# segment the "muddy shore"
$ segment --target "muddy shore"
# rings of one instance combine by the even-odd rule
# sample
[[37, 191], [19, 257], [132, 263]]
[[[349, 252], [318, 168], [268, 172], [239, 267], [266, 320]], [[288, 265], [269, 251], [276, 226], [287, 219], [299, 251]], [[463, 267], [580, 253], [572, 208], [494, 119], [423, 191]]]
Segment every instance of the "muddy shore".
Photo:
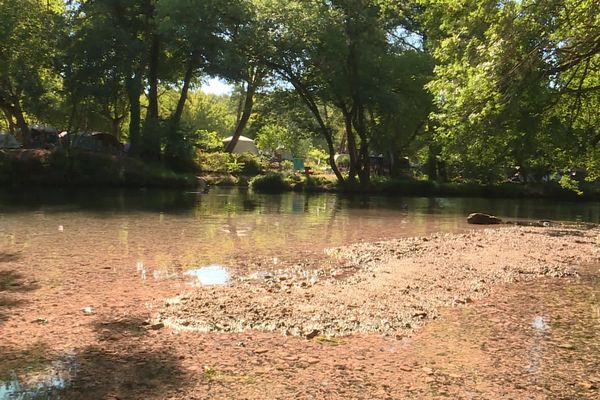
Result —
[[[568, 227], [502, 227], [459, 234], [444, 234], [374, 243], [362, 243], [329, 250], [322, 258], [300, 262], [281, 260], [276, 270], [248, 269], [248, 265], [232, 266], [232, 280], [225, 286], [191, 287], [181, 280], [173, 279], [140, 282], [139, 274], [117, 267], [120, 260], [99, 260], [101, 274], [75, 259], [67, 282], [48, 287], [44, 273], [25, 255], [2, 253], [0, 264], [0, 387], [13, 388], [16, 381], [22, 390], [38, 391], [42, 398], [81, 399], [203, 399], [226, 398], [267, 399], [383, 399], [598, 398], [600, 349], [599, 229]], [[253, 259], [253, 268], [267, 264]]]

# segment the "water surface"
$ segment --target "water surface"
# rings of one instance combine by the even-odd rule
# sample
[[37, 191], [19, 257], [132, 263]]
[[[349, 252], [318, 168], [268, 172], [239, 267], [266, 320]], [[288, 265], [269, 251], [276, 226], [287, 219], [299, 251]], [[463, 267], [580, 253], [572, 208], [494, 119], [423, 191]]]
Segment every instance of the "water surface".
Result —
[[40, 268], [63, 267], [74, 261], [109, 270], [117, 268], [125, 262], [144, 277], [153, 276], [158, 278], [213, 264], [225, 265], [238, 264], [253, 257], [270, 257], [276, 265], [278, 259], [302, 258], [322, 254], [325, 248], [363, 241], [370, 241], [429, 234], [433, 232], [458, 232], [474, 228], [466, 224], [465, 217], [472, 212], [486, 212], [505, 218], [600, 221], [600, 205], [596, 203], [578, 203], [532, 200], [495, 200], [467, 198], [409, 198], [288, 193], [280, 195], [260, 195], [241, 189], [213, 189], [207, 195], [194, 192], [137, 190], [121, 191], [60, 191], [0, 192], [0, 252], [6, 255], [39, 255]]

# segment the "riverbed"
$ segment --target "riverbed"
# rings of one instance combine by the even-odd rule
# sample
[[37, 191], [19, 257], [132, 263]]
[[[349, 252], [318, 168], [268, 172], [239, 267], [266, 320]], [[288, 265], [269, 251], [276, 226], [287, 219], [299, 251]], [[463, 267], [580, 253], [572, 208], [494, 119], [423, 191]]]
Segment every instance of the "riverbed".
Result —
[[0, 399], [27, 398], [175, 398], [543, 398], [556, 397], [597, 398], [599, 381], [595, 366], [600, 357], [598, 348], [597, 230], [586, 228], [503, 227], [490, 230], [466, 225], [465, 216], [472, 211], [488, 212], [506, 219], [522, 218], [598, 222], [600, 212], [597, 203], [557, 203], [512, 200], [343, 197], [328, 194], [264, 196], [237, 190], [217, 190], [207, 193], [134, 191], [93, 192], [7, 193], [0, 198]]

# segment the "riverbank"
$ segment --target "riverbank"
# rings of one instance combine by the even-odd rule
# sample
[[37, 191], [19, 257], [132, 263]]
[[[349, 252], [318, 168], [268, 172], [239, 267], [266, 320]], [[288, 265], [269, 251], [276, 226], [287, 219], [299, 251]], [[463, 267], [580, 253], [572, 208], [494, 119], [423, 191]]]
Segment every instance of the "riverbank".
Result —
[[191, 174], [179, 174], [172, 171], [159, 164], [149, 164], [131, 157], [84, 151], [71, 151], [34, 149], [24, 149], [22, 150], [0, 150], [0, 184], [18, 187], [27, 186], [58, 187], [99, 187], [193, 187], [197, 184], [195, 176]]
[[[97, 253], [93, 261], [53, 236], [44, 239], [70, 256], [67, 266], [56, 253], [40, 255], [10, 247], [0, 249], [0, 354], [0, 380], [6, 385], [69, 399], [143, 398], [147, 399], [234, 398], [265, 399], [353, 398], [387, 399], [488, 398], [541, 399], [553, 397], [597, 398], [600, 381], [596, 368], [600, 340], [599, 245], [597, 228], [569, 226], [541, 227], [500, 227], [455, 234], [437, 234], [372, 243], [360, 243], [328, 250], [321, 258], [272, 260], [249, 256], [230, 266], [231, 280], [228, 285], [192, 287], [189, 276], [156, 276], [142, 264], [135, 265], [135, 254]], [[84, 237], [79, 247], [98, 240]]]
[[[238, 172], [227, 172], [228, 158], [217, 158], [211, 161], [211, 170], [217, 169], [213, 164], [222, 163], [220, 172], [202, 172], [199, 176], [189, 173], [177, 173], [159, 163], [149, 164], [135, 158], [95, 152], [33, 149], [0, 150], [0, 184], [15, 187], [57, 187], [76, 188], [80, 187], [169, 188], [187, 188], [200, 187], [202, 191], [217, 186], [251, 187], [259, 193], [281, 193], [291, 191], [313, 193], [338, 193], [346, 195], [376, 195], [414, 197], [460, 197], [553, 199], [575, 201], [594, 201], [600, 199], [600, 187], [591, 183], [580, 184], [581, 194], [564, 188], [555, 182], [539, 183], [508, 183], [493, 185], [486, 185], [471, 183], [442, 183], [434, 181], [411, 179], [395, 179], [376, 176], [368, 187], [339, 185], [333, 175], [282, 174], [278, 172], [259, 173], [264, 170], [255, 157], [243, 156], [237, 164]], [[199, 164], [199, 170], [207, 165]]]
[[[268, 193], [290, 191], [323, 192], [350, 194], [423, 197], [460, 197], [505, 198], [528, 198], [566, 200], [576, 201], [580, 200], [593, 201], [600, 199], [600, 188], [597, 184], [584, 182], [580, 184], [580, 193], [560, 186], [558, 182], [530, 183], [512, 183], [490, 184], [443, 182], [413, 179], [397, 179], [385, 177], [375, 177], [368, 187], [339, 185], [333, 176], [312, 176], [295, 175], [285, 176], [278, 174], [268, 174], [254, 179], [256, 190]], [[222, 179], [215, 182], [219, 184], [233, 183], [238, 181]], [[253, 181], [247, 178], [240, 181], [243, 186], [250, 181], [251, 186]]]

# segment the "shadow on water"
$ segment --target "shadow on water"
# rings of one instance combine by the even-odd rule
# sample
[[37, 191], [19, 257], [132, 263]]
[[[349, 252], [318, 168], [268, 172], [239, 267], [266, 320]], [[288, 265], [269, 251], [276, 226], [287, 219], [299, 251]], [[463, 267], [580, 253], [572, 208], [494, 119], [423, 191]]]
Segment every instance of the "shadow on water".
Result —
[[54, 357], [47, 352], [48, 345], [44, 343], [27, 348], [17, 350], [5, 347], [0, 347], [0, 353], [3, 357], [0, 366], [0, 400], [57, 399], [57, 391], [66, 388], [75, 370], [75, 358], [73, 354], [68, 354]]
[[167, 397], [169, 393], [185, 385], [186, 377], [178, 357], [171, 349], [153, 343], [151, 334], [154, 330], [140, 317], [130, 317], [122, 319], [96, 322], [94, 328], [100, 341], [100, 345], [88, 347], [77, 353], [78, 370], [76, 376], [62, 393], [62, 399], [97, 399], [118, 398], [161, 399]]
[[22, 256], [20, 253], [12, 252], [0, 252], [0, 263], [5, 263], [18, 261]]
[[26, 303], [25, 301], [17, 298], [15, 298], [15, 294], [32, 291], [40, 287], [36, 284], [24, 282], [24, 276], [17, 272], [12, 270], [5, 271], [0, 271], [0, 324], [8, 319], [9, 309], [18, 307]]
[[180, 359], [170, 349], [148, 343], [150, 328], [144, 325], [144, 321], [138, 317], [116, 321], [98, 322], [94, 327], [100, 340], [100, 344], [61, 354], [48, 354], [48, 344], [40, 344], [31, 348], [16, 350], [0, 346], [0, 352], [4, 358], [0, 366], [0, 400], [59, 399], [63, 400], [78, 399], [94, 400], [109, 399], [163, 399], [187, 383], [186, 374], [181, 367]]
[[168, 394], [184, 384], [183, 378], [184, 374], [181, 369], [179, 360], [167, 349], [154, 351], [135, 349], [109, 349], [97, 347], [90, 347], [77, 355], [79, 370], [75, 377], [61, 394], [61, 399], [86, 399], [90, 400], [111, 398], [164, 399]]

